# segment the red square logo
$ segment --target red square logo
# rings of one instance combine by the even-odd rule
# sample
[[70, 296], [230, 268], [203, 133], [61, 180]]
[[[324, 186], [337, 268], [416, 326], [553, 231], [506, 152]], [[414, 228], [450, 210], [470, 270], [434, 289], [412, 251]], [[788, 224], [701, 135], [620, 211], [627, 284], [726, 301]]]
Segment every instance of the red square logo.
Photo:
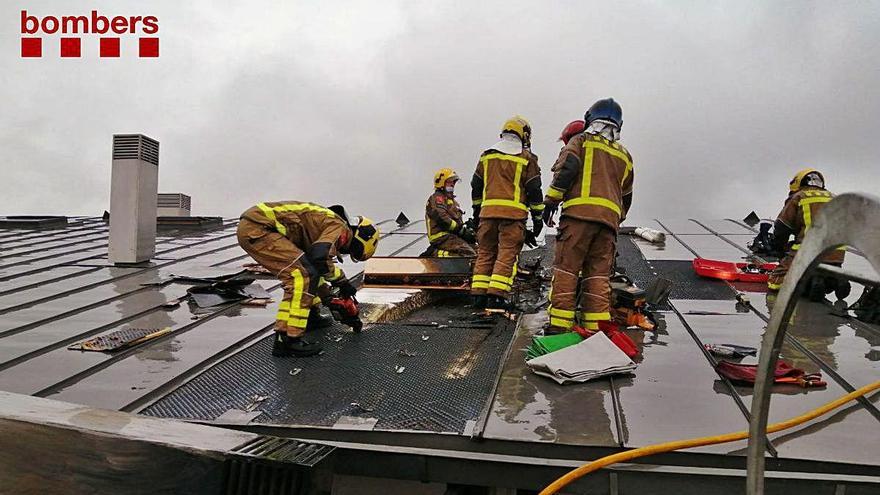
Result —
[[159, 57], [159, 38], [139, 38], [139, 57]]
[[61, 37], [60, 40], [60, 57], [66, 57], [79, 58], [81, 55], [81, 38], [65, 38]]
[[120, 57], [120, 38], [100, 38], [100, 57]]
[[38, 58], [42, 56], [42, 38], [21, 38], [21, 57], [26, 58]]

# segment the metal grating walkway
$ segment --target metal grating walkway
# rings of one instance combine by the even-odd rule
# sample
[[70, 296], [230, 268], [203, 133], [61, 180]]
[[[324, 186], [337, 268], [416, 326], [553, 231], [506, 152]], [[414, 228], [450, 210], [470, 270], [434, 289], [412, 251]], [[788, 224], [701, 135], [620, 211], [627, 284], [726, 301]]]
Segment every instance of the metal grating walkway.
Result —
[[212, 420], [230, 409], [263, 411], [254, 421], [260, 423], [324, 426], [332, 426], [342, 417], [354, 416], [374, 423], [377, 430], [412, 430], [464, 433], [468, 421], [476, 420], [491, 393], [501, 359], [513, 335], [514, 322], [503, 320], [492, 326], [467, 322], [468, 310], [460, 300], [446, 305], [435, 305], [417, 312], [398, 324], [377, 324], [366, 327], [362, 334], [355, 334], [343, 328], [333, 327], [313, 335], [311, 339], [322, 339], [326, 350], [321, 356], [309, 358], [270, 358], [271, 338], [265, 339], [213, 367], [143, 411], [146, 415], [187, 419]]

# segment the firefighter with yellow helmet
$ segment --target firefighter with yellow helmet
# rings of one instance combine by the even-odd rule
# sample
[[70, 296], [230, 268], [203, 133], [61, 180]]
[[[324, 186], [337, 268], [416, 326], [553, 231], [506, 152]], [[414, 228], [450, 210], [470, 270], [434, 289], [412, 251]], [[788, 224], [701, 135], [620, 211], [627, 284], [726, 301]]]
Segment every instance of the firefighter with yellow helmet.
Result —
[[[797, 172], [789, 184], [789, 194], [774, 224], [772, 242], [773, 251], [779, 254], [784, 253], [777, 268], [773, 270], [768, 280], [768, 290], [777, 292], [781, 286], [805, 235], [825, 205], [833, 199], [833, 194], [826, 189], [824, 175], [814, 168], [806, 168]], [[814, 276], [814, 283], [810, 293], [816, 293], [816, 298], [823, 298], [826, 293], [835, 291], [840, 299], [849, 294], [849, 284], [839, 283], [834, 279]], [[841, 248], [824, 256], [821, 262], [839, 266], [844, 262], [845, 249]], [[823, 284], [818, 288], [816, 284]]]
[[347, 253], [355, 263], [371, 258], [376, 250], [380, 234], [376, 226], [366, 217], [355, 217], [350, 220], [342, 207], [337, 204], [328, 208], [311, 203], [298, 201], [262, 202], [244, 212], [238, 226], [237, 235], [240, 246], [256, 261], [281, 280], [284, 291], [275, 322], [275, 339], [272, 352], [273, 356], [308, 356], [318, 354], [322, 345], [304, 340], [303, 335], [321, 324], [318, 303], [330, 303], [332, 284], [341, 298], [351, 298], [357, 292], [342, 270], [335, 265], [334, 258]]
[[503, 123], [499, 141], [482, 153], [471, 181], [474, 216], [477, 223], [477, 234], [478, 248], [472, 278], [471, 293], [474, 297], [474, 306], [478, 309], [504, 309], [508, 306], [507, 299], [514, 281], [517, 259], [527, 236], [526, 221], [531, 216], [532, 228], [527, 235], [532, 239], [536, 239], [543, 226], [541, 218], [543, 207], [540, 170], [537, 156], [530, 151], [531, 126], [523, 117], [516, 116]]
[[472, 244], [476, 241], [475, 234], [468, 224], [464, 222], [464, 214], [459, 204], [455, 198], [454, 190], [459, 178], [455, 171], [450, 168], [442, 168], [435, 173], [433, 180], [434, 191], [428, 199], [426, 205], [425, 219], [430, 246], [426, 255], [441, 257], [475, 257], [476, 252]]

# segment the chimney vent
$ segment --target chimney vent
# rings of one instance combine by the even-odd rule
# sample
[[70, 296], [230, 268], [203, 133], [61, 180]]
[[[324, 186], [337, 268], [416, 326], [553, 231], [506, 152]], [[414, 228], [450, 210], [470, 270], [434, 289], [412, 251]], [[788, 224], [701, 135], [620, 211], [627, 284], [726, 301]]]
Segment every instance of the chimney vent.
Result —
[[113, 135], [110, 219], [110, 233], [109, 256], [110, 261], [117, 264], [141, 263], [148, 261], [155, 253], [155, 244], [157, 208], [159, 142], [140, 134]]

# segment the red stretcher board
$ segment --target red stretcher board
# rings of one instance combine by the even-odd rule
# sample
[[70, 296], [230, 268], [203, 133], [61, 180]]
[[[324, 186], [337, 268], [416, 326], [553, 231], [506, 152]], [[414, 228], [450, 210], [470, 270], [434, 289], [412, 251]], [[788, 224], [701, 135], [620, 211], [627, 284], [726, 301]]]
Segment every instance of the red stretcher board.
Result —
[[[694, 271], [700, 276], [710, 278], [732, 281], [751, 282], [764, 283], [768, 281], [769, 273], [778, 265], [775, 263], [757, 264], [752, 264], [741, 262], [730, 262], [697, 258], [693, 260]], [[754, 272], [747, 269], [749, 267], [757, 268], [760, 272]]]

